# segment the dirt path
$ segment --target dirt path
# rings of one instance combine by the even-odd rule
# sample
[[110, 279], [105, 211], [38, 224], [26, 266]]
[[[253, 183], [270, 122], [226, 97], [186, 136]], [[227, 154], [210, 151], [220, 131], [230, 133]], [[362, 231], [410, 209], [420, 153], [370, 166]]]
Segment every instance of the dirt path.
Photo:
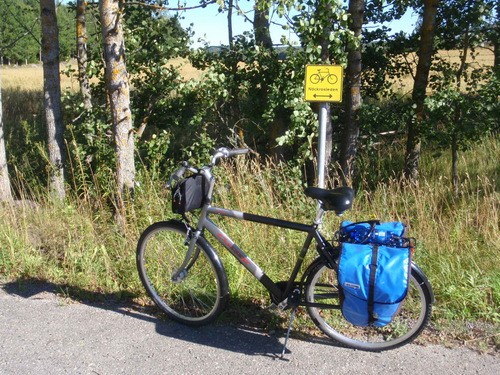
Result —
[[276, 359], [282, 348], [283, 338], [281, 334], [270, 336], [262, 332], [232, 327], [211, 326], [195, 329], [169, 322], [163, 322], [151, 316], [121, 304], [96, 304], [68, 303], [57, 297], [49, 284], [20, 289], [14, 284], [0, 284], [0, 374], [171, 374], [339, 374], [471, 374], [500, 374], [500, 357], [484, 355], [462, 348], [449, 349], [434, 345], [426, 346], [408, 345], [397, 350], [381, 353], [367, 353], [333, 346], [326, 340], [304, 341], [291, 339], [288, 346], [289, 350], [285, 360]]

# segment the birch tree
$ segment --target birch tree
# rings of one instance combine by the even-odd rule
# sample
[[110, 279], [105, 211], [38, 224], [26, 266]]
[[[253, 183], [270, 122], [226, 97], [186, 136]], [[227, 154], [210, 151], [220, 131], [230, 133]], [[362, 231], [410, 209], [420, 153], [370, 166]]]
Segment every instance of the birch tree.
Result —
[[124, 2], [117, 0], [99, 0], [99, 7], [103, 41], [105, 64], [105, 78], [107, 89], [107, 93], [111, 109], [116, 163], [116, 177], [119, 214], [124, 214], [124, 202], [133, 196], [135, 175], [134, 152], [134, 141], [132, 125], [132, 117], [130, 107], [130, 88], [125, 59], [125, 48], [122, 23], [123, 10], [121, 6]]
[[434, 49], [434, 37], [436, 26], [436, 17], [439, 0], [424, 0], [422, 22], [420, 37], [420, 44], [418, 52], [418, 60], [417, 67], [414, 79], [412, 98], [414, 109], [414, 113], [408, 125], [408, 133], [405, 166], [405, 177], [415, 181], [418, 177], [418, 173], [421, 144], [421, 135], [418, 128], [420, 123], [424, 118], [424, 104]]
[[62, 118], [59, 64], [59, 42], [55, 0], [40, 0], [42, 35], [42, 52], [44, 83], [44, 101], [47, 130], [47, 140], [50, 168], [50, 188], [51, 192], [56, 199], [63, 200], [65, 196], [64, 174], [65, 170], [65, 159], [64, 154], [65, 150], [63, 137], [64, 127]]
[[7, 159], [4, 139], [3, 116], [2, 106], [1, 85], [1, 75], [0, 78], [0, 202], [5, 201], [12, 201], [12, 196], [9, 177], [8, 172]]
[[500, 77], [500, 68], [499, 64], [500, 56], [500, 51], [499, 47], [500, 41], [500, 1], [497, 1], [496, 8], [496, 16], [495, 20], [493, 24], [492, 42], [494, 46], [494, 69], [496, 73], [497, 77]]
[[77, 0], [76, 7], [76, 25], [77, 53], [78, 73], [81, 95], [82, 93], [84, 104], [84, 108], [88, 110], [92, 109], [90, 86], [88, 76], [86, 71], [87, 69], [87, 35], [86, 18], [87, 0]]
[[[345, 103], [346, 117], [344, 130], [341, 144], [340, 161], [341, 172], [344, 179], [349, 180], [353, 177], [354, 171], [354, 164], [357, 152], [357, 146], [359, 134], [359, 125], [357, 117], [358, 111], [362, 104], [361, 89], [362, 56], [361, 49], [361, 45], [356, 48], [353, 44], [348, 51], [348, 64], [346, 74], [346, 88], [345, 92], [346, 99]], [[352, 21], [350, 25], [350, 29], [356, 37], [360, 37], [362, 30], [365, 0], [349, 0], [349, 11]]]

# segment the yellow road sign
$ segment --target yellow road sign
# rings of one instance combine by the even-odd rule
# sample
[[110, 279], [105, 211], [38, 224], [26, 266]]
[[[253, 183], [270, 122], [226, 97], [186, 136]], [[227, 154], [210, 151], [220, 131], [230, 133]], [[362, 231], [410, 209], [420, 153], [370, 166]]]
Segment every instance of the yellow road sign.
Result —
[[305, 84], [305, 100], [312, 102], [342, 102], [342, 94], [343, 70], [342, 66], [336, 65], [306, 65]]

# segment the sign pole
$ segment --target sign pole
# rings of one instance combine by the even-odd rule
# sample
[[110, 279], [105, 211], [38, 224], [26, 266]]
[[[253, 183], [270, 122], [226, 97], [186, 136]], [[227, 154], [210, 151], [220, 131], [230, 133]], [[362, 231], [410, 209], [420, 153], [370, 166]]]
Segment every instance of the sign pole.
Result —
[[327, 103], [321, 103], [320, 111], [319, 116], [319, 125], [318, 148], [318, 180], [317, 180], [319, 188], [325, 188], [325, 183], [326, 151], [326, 133], [327, 111]]
[[343, 68], [339, 65], [307, 65], [305, 71], [305, 76], [304, 97], [307, 102], [320, 102], [318, 141], [318, 162], [317, 171], [318, 179], [317, 183], [319, 188], [325, 188], [326, 150], [326, 138], [327, 108], [327, 103], [334, 102], [342, 102], [343, 74]]

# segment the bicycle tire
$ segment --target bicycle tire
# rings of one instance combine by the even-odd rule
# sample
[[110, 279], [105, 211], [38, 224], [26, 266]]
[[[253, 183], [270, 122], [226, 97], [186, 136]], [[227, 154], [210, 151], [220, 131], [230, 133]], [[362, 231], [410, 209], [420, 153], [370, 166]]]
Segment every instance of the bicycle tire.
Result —
[[316, 326], [334, 341], [342, 346], [368, 351], [381, 351], [394, 349], [409, 343], [419, 336], [429, 321], [431, 314], [433, 299], [433, 293], [429, 284], [424, 281], [425, 275], [412, 263], [409, 291], [402, 305], [400, 310], [391, 323], [384, 327], [360, 327], [352, 325], [344, 318], [340, 309], [339, 295], [337, 285], [337, 275], [335, 270], [327, 267], [323, 261], [319, 260], [312, 264], [305, 285], [305, 298], [308, 303], [323, 303], [331, 304], [332, 308], [323, 308], [308, 306], [308, 312]]
[[310, 78], [310, 82], [313, 84], [318, 84], [321, 80], [321, 78], [319, 74], [312, 74]]
[[329, 74], [327, 78], [327, 82], [332, 85], [336, 84], [338, 80], [338, 77], [334, 74]]
[[186, 239], [191, 232], [186, 224], [179, 221], [173, 220], [168, 222], [158, 222], [147, 228], [140, 237], [137, 247], [136, 259], [138, 271], [143, 285], [151, 298], [158, 307], [173, 320], [191, 326], [200, 326], [214, 321], [226, 307], [229, 297], [229, 287], [226, 273], [218, 256], [210, 244], [201, 235], [198, 239], [194, 254], [187, 268], [187, 276], [179, 282], [174, 282], [171, 276], [182, 264], [185, 258], [188, 247]]

